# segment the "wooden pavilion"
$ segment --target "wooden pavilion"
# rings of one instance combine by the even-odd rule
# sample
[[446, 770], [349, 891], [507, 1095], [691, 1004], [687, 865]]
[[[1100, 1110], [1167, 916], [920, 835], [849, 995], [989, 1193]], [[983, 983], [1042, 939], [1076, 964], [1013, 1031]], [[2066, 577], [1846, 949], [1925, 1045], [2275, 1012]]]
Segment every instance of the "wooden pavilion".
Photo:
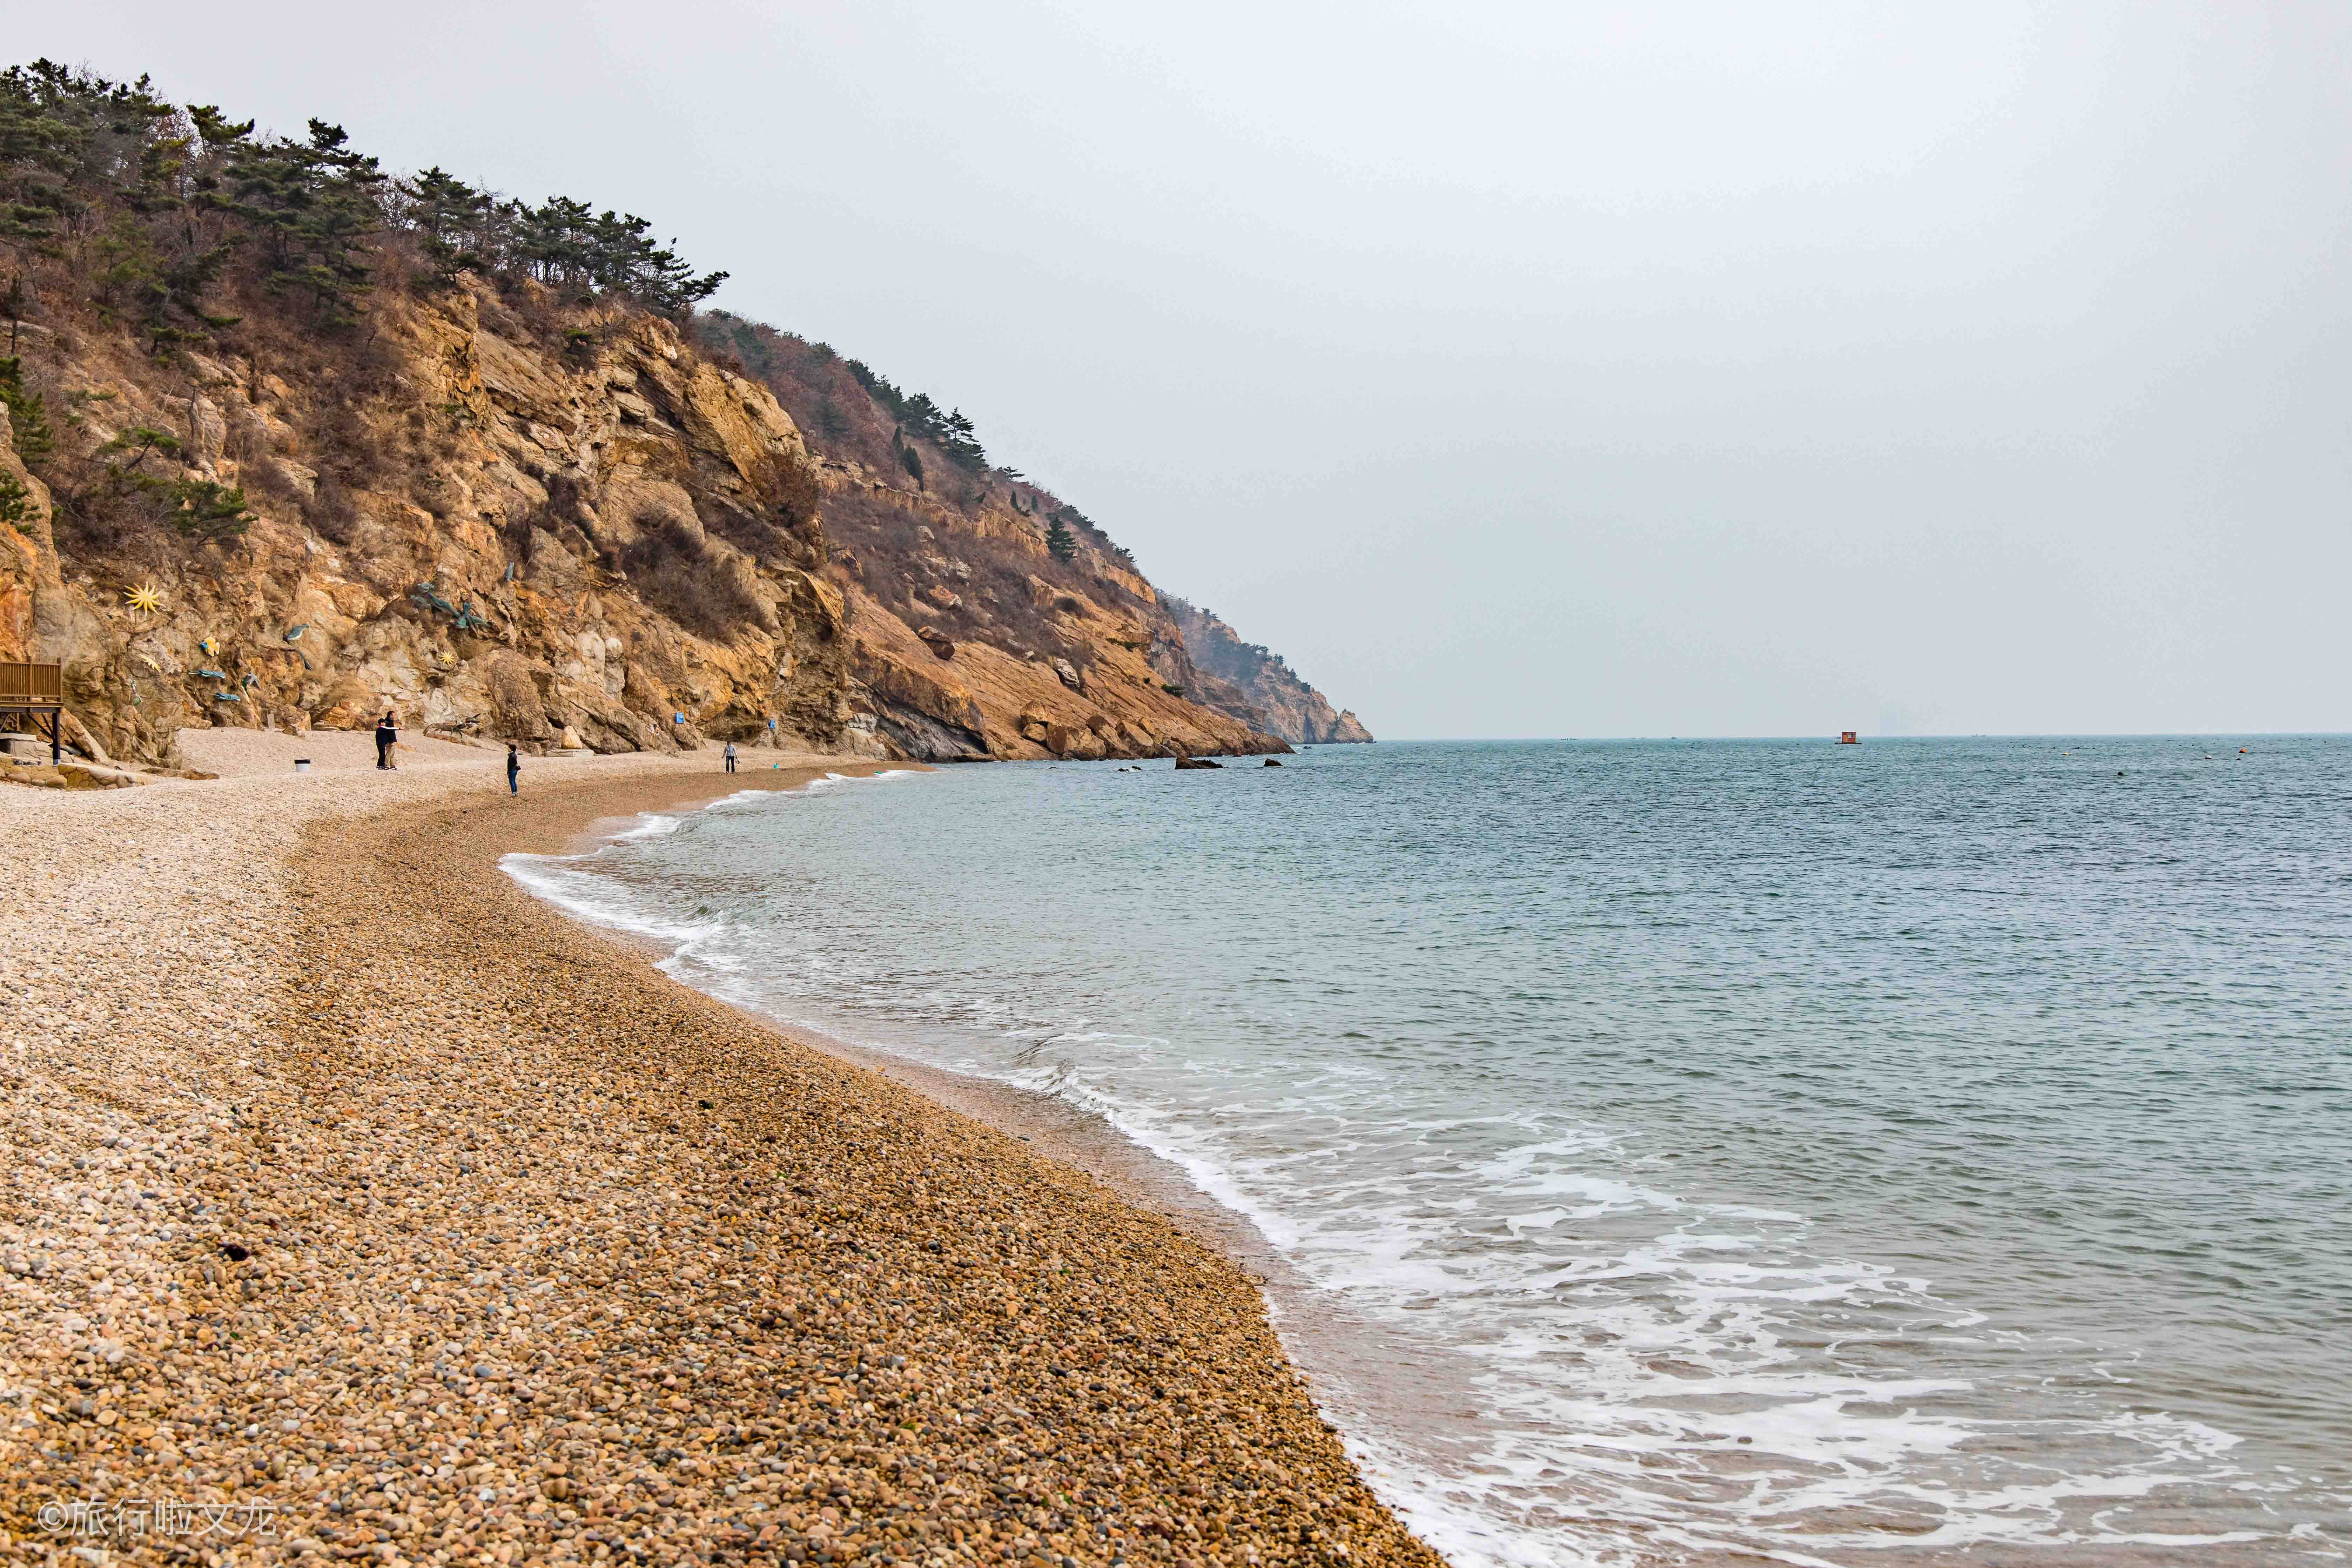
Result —
[[33, 721], [35, 735], [38, 733], [38, 720], [46, 713], [52, 765], [61, 761], [62, 675], [61, 664], [0, 661], [0, 716], [27, 716]]

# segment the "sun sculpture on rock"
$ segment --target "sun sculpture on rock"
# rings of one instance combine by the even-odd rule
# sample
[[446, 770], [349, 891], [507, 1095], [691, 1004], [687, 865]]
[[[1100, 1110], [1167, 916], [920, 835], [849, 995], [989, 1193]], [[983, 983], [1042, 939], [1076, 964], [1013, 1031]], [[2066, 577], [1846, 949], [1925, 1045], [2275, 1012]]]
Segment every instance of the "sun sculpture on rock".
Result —
[[153, 613], [159, 609], [162, 596], [156, 586], [150, 583], [125, 591], [125, 600], [130, 606], [143, 613]]

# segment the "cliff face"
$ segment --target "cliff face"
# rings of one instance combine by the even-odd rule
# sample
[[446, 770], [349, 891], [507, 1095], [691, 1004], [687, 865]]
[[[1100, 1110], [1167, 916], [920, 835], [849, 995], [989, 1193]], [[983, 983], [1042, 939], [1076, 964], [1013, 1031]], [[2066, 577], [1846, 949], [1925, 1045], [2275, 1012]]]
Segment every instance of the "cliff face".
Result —
[[1097, 550], [1084, 549], [1068, 563], [1056, 561], [1037, 531], [1004, 505], [956, 506], [907, 489], [852, 460], [822, 459], [818, 467], [838, 574], [849, 593], [853, 666], [882, 736], [904, 754], [925, 760], [1174, 755], [1287, 751], [1280, 738], [1240, 718], [1186, 700], [1190, 670], [1179, 635], [1149, 584]]
[[[181, 726], [364, 727], [387, 708], [435, 732], [554, 744], [566, 730], [597, 751], [691, 746], [720, 739], [929, 760], [1165, 755], [1280, 750], [1279, 739], [1181, 696], [1192, 675], [1177, 629], [1148, 584], [1097, 547], [1065, 564], [1007, 508], [959, 509], [850, 461], [814, 458], [770, 390], [698, 354], [668, 321], [624, 307], [552, 311], [540, 325], [472, 279], [455, 291], [376, 301], [365, 372], [187, 353], [163, 365], [112, 333], [21, 323], [22, 374], [78, 410], [47, 468], [96, 491], [132, 431], [163, 430], [178, 446], [152, 472], [243, 488], [257, 515], [238, 539], [194, 548], [153, 527], [58, 524], [47, 487], [8, 456], [40, 516], [0, 565], [0, 637], [67, 667], [72, 714], [104, 752], [156, 760]], [[863, 549], [830, 546], [826, 513]]]
[[555, 198], [533, 209], [434, 172], [394, 182], [320, 121], [299, 142], [51, 65], [0, 70], [0, 656], [61, 661], [75, 743], [92, 753], [162, 762], [186, 726], [367, 727], [383, 712], [447, 736], [614, 750], [691, 747], [716, 740], [935, 760], [1259, 752], [1333, 730], [1328, 704], [1301, 682], [1234, 682], [1197, 667], [1181, 624], [1122, 550], [1076, 510], [982, 456], [969, 422], [813, 343], [693, 308], [725, 275], [696, 276], [633, 219]]
[[5, 527], [0, 527], [0, 662], [42, 658], [37, 641], [36, 598], [56, 595], [60, 588], [58, 562], [51, 529], [54, 503], [47, 486], [26, 467], [16, 449], [10, 420], [0, 418], [0, 501], [6, 502]]
[[1260, 645], [1246, 643], [1221, 618], [1169, 595], [1163, 600], [1181, 630], [1194, 664], [1207, 679], [1199, 693], [1202, 701], [1244, 717], [1256, 727], [1297, 744], [1369, 742], [1374, 739], [1350, 710], [1335, 711], [1326, 696], [1297, 676], [1283, 658]]
[[[843, 593], [823, 578], [815, 476], [793, 425], [763, 389], [698, 361], [661, 319], [623, 309], [561, 314], [560, 353], [477, 286], [422, 300], [387, 292], [372, 309], [366, 363], [268, 362], [186, 352], [162, 364], [114, 333], [20, 324], [22, 374], [74, 415], [58, 426], [39, 519], [5, 563], [7, 636], [35, 657], [63, 661], [73, 715], [107, 751], [155, 759], [182, 726], [362, 727], [392, 707], [409, 726], [552, 744], [566, 728], [599, 751], [691, 746], [716, 736], [876, 752], [859, 730]], [[239, 487], [252, 517], [239, 538], [193, 545], [121, 503], [123, 455], [146, 447], [138, 477]]]
[[1257, 706], [1234, 687], [1203, 673], [1172, 606], [1094, 521], [1014, 470], [989, 463], [962, 416], [900, 389], [828, 347], [717, 311], [698, 321], [700, 341], [772, 390], [809, 437], [826, 492], [825, 523], [857, 608], [851, 624], [859, 666], [887, 736], [923, 758], [1259, 752], [1301, 738], [1280, 727], [1284, 714], [1330, 706], [1299, 681], [1280, 705]]

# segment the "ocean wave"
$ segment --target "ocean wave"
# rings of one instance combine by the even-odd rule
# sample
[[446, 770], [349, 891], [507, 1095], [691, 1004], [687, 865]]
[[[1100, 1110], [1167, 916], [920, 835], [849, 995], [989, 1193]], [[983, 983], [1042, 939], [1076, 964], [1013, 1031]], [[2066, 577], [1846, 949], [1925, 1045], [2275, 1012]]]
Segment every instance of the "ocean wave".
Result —
[[[2306, 1482], [2262, 1471], [2221, 1426], [2132, 1403], [2133, 1384], [2100, 1369], [2131, 1353], [2008, 1321], [1951, 1294], [1941, 1270], [1854, 1250], [1772, 1177], [1717, 1161], [1694, 1173], [1702, 1142], [1580, 1108], [1575, 1080], [1550, 1079], [1544, 1100], [1503, 1089], [1465, 1095], [1443, 1077], [1453, 1046], [1410, 1050], [1411, 1030], [1287, 999], [1267, 1005], [1238, 984], [1203, 1002], [1150, 990], [1160, 972], [1124, 969], [1121, 944], [1168, 928], [1073, 889], [1114, 883], [1149, 900], [1150, 878], [1108, 860], [1079, 879], [1054, 829], [1005, 844], [1016, 817], [961, 822], [992, 897], [975, 900], [939, 862], [941, 824], [870, 823], [836, 797], [793, 829], [755, 794], [734, 810], [724, 847], [645, 833], [603, 861], [516, 859], [519, 881], [577, 913], [674, 942], [666, 971], [725, 1000], [879, 1050], [1055, 1097], [1106, 1123], [1252, 1226], [1310, 1291], [1276, 1316], [1378, 1489], [1422, 1535], [1464, 1568], [1643, 1562], [1736, 1551], [1787, 1563], [1937, 1562], [1972, 1547], [2200, 1550], [2284, 1542], [2319, 1503]], [[1269, 931], [1242, 914], [1194, 941], [1251, 940], [1205, 963], [1261, 965]], [[1090, 942], [1067, 934], [1077, 908], [1110, 923]], [[1415, 1016], [1435, 1020], [1461, 1003], [1452, 991]], [[2334, 1549], [2325, 1529], [2296, 1552]]]

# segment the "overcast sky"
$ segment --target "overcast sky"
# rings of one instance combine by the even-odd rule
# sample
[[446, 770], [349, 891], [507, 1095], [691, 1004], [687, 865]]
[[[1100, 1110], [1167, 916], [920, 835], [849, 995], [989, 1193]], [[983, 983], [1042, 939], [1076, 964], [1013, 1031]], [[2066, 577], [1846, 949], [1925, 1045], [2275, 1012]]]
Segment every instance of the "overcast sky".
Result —
[[1217, 610], [1387, 736], [2352, 730], [2352, 7], [2342, 4], [1529, 5], [742, 4], [0, 4], [7, 53], [81, 62], [293, 132], [320, 114], [399, 169], [437, 163], [519, 196], [561, 193], [646, 215], [697, 263], [733, 272], [717, 304], [822, 340], [972, 416], [992, 456], [1051, 485], [1131, 547], [1155, 582]]

